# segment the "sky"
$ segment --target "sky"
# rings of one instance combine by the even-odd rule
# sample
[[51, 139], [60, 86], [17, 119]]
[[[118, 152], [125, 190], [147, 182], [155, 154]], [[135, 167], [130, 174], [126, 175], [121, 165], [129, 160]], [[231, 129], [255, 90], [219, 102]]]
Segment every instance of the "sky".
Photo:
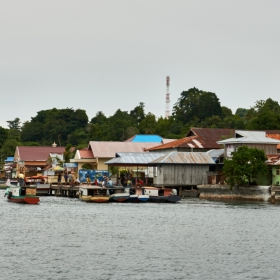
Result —
[[20, 118], [21, 122], [29, 121], [40, 111], [54, 108], [61, 109], [65, 108], [84, 109], [90, 120], [100, 110], [108, 117], [114, 114], [116, 110], [129, 111], [133, 109], [142, 101], [145, 105], [145, 113], [151, 112], [158, 117], [165, 115], [166, 76], [170, 76], [170, 107], [171, 111], [183, 91], [193, 87], [206, 91], [214, 92], [220, 100], [221, 105], [230, 108], [235, 114], [236, 108], [252, 108], [256, 101], [271, 98], [280, 103], [280, 35], [279, 0], [244, 0], [240, 1], [224, 0], [61, 0], [0, 0], [0, 99], [1, 105], [0, 126], [7, 127], [6, 121]]

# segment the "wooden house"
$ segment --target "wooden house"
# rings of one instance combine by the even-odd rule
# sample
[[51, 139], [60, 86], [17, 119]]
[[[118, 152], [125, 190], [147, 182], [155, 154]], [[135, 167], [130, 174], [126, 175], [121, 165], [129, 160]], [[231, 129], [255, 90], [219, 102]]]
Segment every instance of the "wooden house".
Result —
[[174, 187], [177, 186], [194, 186], [202, 184], [207, 184], [207, 173], [211, 165], [215, 165], [215, 163], [211, 156], [204, 152], [172, 152], [162, 156], [157, 159], [150, 162], [149, 165], [157, 167], [153, 183], [156, 186]]
[[232, 154], [232, 152], [234, 152], [239, 148], [237, 147], [246, 146], [250, 148], [256, 148], [264, 151], [266, 155], [278, 154], [277, 153], [277, 147], [280, 143], [280, 141], [272, 138], [268, 137], [265, 131], [250, 131], [236, 130], [233, 138], [231, 138], [216, 142], [219, 144], [224, 145], [224, 154], [225, 158], [231, 158]]

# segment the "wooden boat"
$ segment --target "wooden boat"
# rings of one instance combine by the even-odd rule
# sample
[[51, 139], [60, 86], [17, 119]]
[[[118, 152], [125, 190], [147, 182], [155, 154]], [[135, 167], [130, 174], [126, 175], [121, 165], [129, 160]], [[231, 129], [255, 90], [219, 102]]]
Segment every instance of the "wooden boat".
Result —
[[141, 187], [137, 187], [135, 188], [131, 188], [130, 195], [128, 202], [147, 202], [149, 199], [149, 195], [145, 194], [144, 193], [144, 189]]
[[107, 192], [107, 188], [103, 188], [98, 186], [84, 186], [86, 185], [79, 187], [79, 196], [80, 200], [88, 202], [102, 203], [110, 201], [109, 200], [109, 195]]
[[50, 184], [46, 183], [45, 182], [46, 176], [33, 176], [29, 177], [26, 177], [25, 180], [25, 184], [31, 186], [35, 186], [36, 188], [36, 195], [40, 196], [44, 195], [48, 195], [50, 192]]
[[7, 196], [7, 200], [10, 202], [22, 203], [31, 204], [37, 204], [41, 201], [40, 200], [38, 196], [36, 196], [36, 187], [25, 186], [25, 187], [14, 186], [10, 186], [6, 191]]
[[173, 203], [177, 202], [181, 200], [181, 197], [177, 195], [172, 195], [172, 190], [174, 189], [169, 188], [165, 188], [147, 187], [143, 187], [144, 189], [144, 193], [148, 195], [149, 195], [149, 202], [168, 203]]
[[109, 201], [114, 202], [124, 202], [128, 201], [130, 196], [129, 189], [130, 188], [126, 188], [117, 186], [117, 187], [108, 188], [108, 190], [110, 193]]

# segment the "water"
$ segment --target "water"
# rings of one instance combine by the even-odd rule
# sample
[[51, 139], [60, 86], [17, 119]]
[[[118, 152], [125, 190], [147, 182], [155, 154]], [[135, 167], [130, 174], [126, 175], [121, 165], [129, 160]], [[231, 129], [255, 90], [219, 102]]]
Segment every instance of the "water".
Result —
[[99, 204], [87, 203], [74, 199], [55, 197], [42, 197], [40, 205], [22, 205], [8, 202], [3, 197], [4, 191], [0, 190], [0, 237], [1, 243], [0, 266], [0, 280], [54, 279], [201, 279], [280, 279], [280, 274], [278, 266], [280, 258], [279, 231], [280, 206], [263, 203], [237, 203], [202, 201], [198, 199], [184, 200], [177, 204]]

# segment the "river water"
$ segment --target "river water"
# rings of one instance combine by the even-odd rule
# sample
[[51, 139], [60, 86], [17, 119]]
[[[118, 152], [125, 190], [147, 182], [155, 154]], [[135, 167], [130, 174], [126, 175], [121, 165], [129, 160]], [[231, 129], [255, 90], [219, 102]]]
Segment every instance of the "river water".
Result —
[[0, 280], [55, 279], [203, 279], [279, 279], [280, 247], [280, 205], [273, 205], [266, 203], [237, 203], [205, 201], [197, 199], [187, 199], [175, 204], [155, 204], [151, 203], [139, 204], [120, 204], [116, 203], [104, 204], [85, 203], [76, 199], [56, 197], [41, 197], [40, 205], [24, 205], [7, 202], [1, 189], [0, 194], [0, 210], [1, 214], [0, 227], [1, 252], [0, 257]]

